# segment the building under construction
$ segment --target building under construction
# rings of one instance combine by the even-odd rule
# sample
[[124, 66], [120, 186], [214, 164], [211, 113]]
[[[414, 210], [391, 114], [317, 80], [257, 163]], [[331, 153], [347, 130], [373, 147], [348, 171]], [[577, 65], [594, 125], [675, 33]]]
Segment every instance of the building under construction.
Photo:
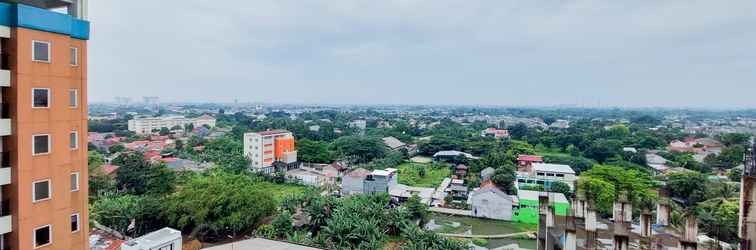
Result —
[[602, 219], [593, 203], [585, 199], [584, 195], [578, 194], [571, 204], [571, 213], [567, 216], [557, 216], [554, 212], [554, 208], [550, 204], [550, 198], [545, 194], [540, 197], [540, 215], [538, 239], [538, 250], [613, 249], [619, 250], [636, 249], [652, 250], [670, 249], [693, 250], [698, 248], [697, 241], [698, 228], [695, 216], [691, 215], [685, 217], [681, 226], [676, 228], [669, 225], [670, 213], [670, 200], [660, 191], [660, 198], [656, 205], [656, 219], [650, 208], [640, 209], [639, 224], [633, 224], [633, 206], [624, 195], [620, 195], [613, 205], [612, 218], [608, 219]]
[[756, 201], [756, 144], [754, 144], [746, 154], [743, 172], [741, 180], [740, 208], [739, 225], [740, 249], [743, 250], [756, 250], [756, 210], [753, 202]]

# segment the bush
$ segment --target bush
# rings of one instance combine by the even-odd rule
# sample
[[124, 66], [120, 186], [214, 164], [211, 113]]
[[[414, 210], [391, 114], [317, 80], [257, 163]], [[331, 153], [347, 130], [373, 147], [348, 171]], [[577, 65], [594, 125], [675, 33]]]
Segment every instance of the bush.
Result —
[[471, 242], [477, 246], [484, 247], [488, 245], [488, 241], [486, 239], [478, 238], [474, 238]]

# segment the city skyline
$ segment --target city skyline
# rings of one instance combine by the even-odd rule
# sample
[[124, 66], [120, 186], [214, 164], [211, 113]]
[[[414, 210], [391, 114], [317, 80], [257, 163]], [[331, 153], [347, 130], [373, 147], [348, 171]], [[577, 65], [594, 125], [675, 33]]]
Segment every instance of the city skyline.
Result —
[[756, 19], [755, 2], [735, 1], [725, 5], [713, 2], [670, 2], [644, 1], [628, 3], [611, 3], [598, 1], [461, 3], [445, 1], [393, 1], [371, 2], [334, 1], [303, 3], [284, 1], [233, 1], [226, 4], [198, 1], [163, 1], [147, 4], [136, 1], [99, 1], [91, 3], [94, 36], [90, 56], [93, 62], [91, 100], [95, 102], [109, 101], [118, 96], [158, 95], [164, 101], [256, 102], [350, 104], [431, 104], [529, 106], [574, 105], [578, 106], [756, 108], [756, 101], [747, 94], [756, 91], [751, 65], [756, 61], [756, 31], [750, 28]]

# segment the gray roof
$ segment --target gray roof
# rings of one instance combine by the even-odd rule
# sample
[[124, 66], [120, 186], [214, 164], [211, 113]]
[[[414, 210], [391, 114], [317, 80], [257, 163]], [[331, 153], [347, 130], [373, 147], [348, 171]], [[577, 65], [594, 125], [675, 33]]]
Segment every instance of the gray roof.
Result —
[[394, 137], [386, 137], [382, 139], [385, 145], [392, 149], [396, 149], [404, 146], [407, 145]]
[[533, 200], [538, 201], [540, 193], [543, 193], [549, 196], [554, 202], [559, 203], [570, 203], [562, 193], [549, 192], [545, 192], [526, 190], [519, 189], [518, 192], [518, 196], [519, 200]]
[[568, 165], [561, 164], [539, 163], [533, 163], [533, 170], [536, 171], [553, 172], [558, 173], [575, 174], [574, 170]]
[[237, 249], [244, 250], [251, 249], [280, 250], [316, 250], [319, 248], [315, 248], [299, 245], [283, 242], [270, 240], [259, 238], [252, 238], [254, 239], [245, 240], [207, 248], [203, 248], [209, 250], [230, 250]]
[[512, 200], [513, 197], [512, 197], [499, 189], [499, 188], [492, 186], [486, 186], [488, 187], [484, 187], [476, 189], [472, 192], [470, 196], [473, 197], [487, 193], [492, 193], [498, 196], [503, 199], [508, 199]]

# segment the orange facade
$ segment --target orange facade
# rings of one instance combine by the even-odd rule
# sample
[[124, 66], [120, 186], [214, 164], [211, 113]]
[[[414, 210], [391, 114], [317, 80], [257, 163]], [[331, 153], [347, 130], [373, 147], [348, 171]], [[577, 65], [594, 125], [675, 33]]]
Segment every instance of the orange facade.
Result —
[[[87, 52], [86, 41], [72, 38], [66, 35], [21, 28], [11, 28], [11, 37], [2, 51], [10, 57], [11, 87], [4, 90], [3, 101], [9, 103], [11, 108], [12, 134], [3, 144], [3, 148], [11, 152], [12, 182], [3, 193], [3, 197], [10, 197], [13, 220], [13, 229], [9, 238], [12, 249], [34, 249], [33, 234], [35, 228], [47, 225], [52, 225], [52, 240], [50, 244], [37, 249], [88, 249], [88, 228], [87, 141]], [[32, 40], [50, 42], [51, 62], [32, 62]], [[51, 183], [51, 198], [44, 201], [32, 202], [32, 183], [35, 181], [49, 179]], [[48, 154], [32, 156], [32, 136], [36, 134], [49, 134], [51, 149]], [[49, 108], [32, 108], [32, 88], [46, 88], [50, 90]], [[71, 215], [75, 213], [80, 213], [78, 232], [71, 232]], [[79, 191], [71, 191], [71, 173], [79, 173]], [[72, 108], [69, 102], [69, 90], [76, 90], [78, 94], [78, 104]], [[69, 144], [69, 136], [74, 130], [78, 135], [78, 148], [72, 149]], [[71, 47], [78, 48], [78, 66], [71, 66]]]
[[275, 160], [279, 160], [283, 157], [283, 153], [287, 153], [290, 152], [295, 151], [295, 140], [293, 136], [287, 136], [283, 137], [279, 137], [275, 138], [275, 150], [274, 157], [277, 159]]

